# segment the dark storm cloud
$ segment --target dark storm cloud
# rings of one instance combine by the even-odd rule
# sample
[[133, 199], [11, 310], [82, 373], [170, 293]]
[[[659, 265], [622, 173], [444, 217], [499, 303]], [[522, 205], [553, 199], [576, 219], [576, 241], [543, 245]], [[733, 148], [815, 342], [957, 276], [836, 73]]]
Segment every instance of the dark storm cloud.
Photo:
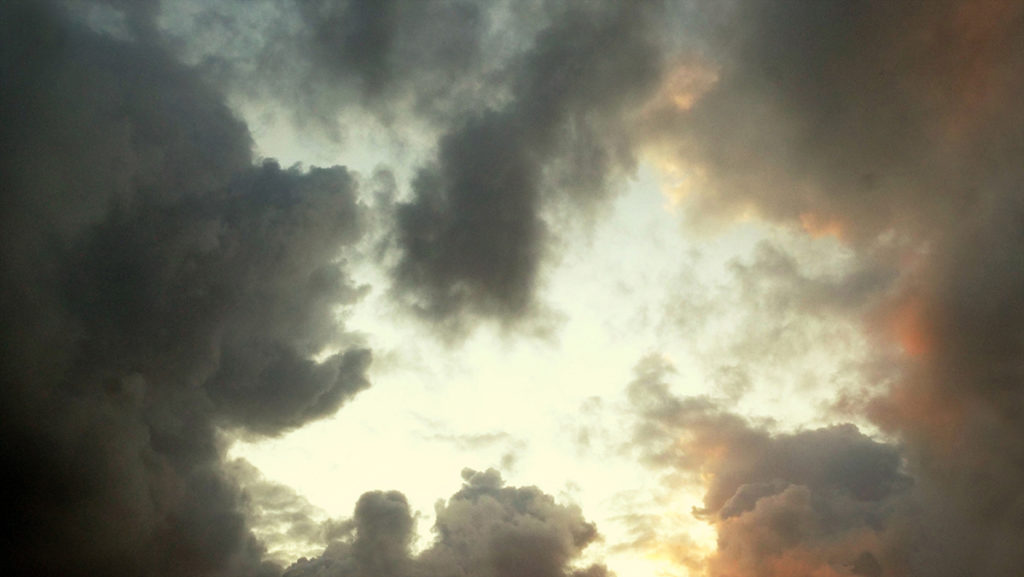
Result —
[[413, 519], [404, 495], [397, 492], [372, 492], [363, 495], [357, 504], [354, 517], [354, 534], [331, 543], [320, 558], [300, 560], [284, 573], [289, 577], [311, 576], [336, 577], [372, 575], [380, 577], [411, 575], [426, 577], [446, 575], [472, 575], [486, 577], [524, 576], [529, 577], [602, 577], [607, 574], [604, 567], [596, 565], [584, 570], [574, 570], [569, 566], [597, 536], [594, 526], [586, 522], [577, 508], [557, 504], [553, 498], [534, 487], [506, 487], [497, 471], [478, 472], [466, 469], [463, 473], [464, 487], [446, 502], [438, 504], [435, 528], [436, 542], [414, 557], [409, 549], [413, 533]]
[[[14, 2], [2, 8], [2, 224], [2, 392], [4, 557], [14, 574], [111, 575], [257, 575], [277, 570], [261, 561], [263, 547], [246, 527], [244, 494], [221, 463], [226, 444], [218, 428], [273, 435], [331, 413], [367, 385], [365, 374], [371, 355], [333, 319], [335, 307], [354, 305], [365, 291], [347, 278], [340, 257], [362, 234], [362, 210], [356, 200], [354, 179], [344, 168], [286, 170], [269, 161], [253, 166], [249, 133], [208, 86], [152, 42], [122, 41], [92, 33], [43, 3]], [[309, 359], [329, 345], [340, 350], [319, 363]]]
[[514, 320], [534, 312], [535, 292], [551, 240], [559, 234], [541, 213], [558, 199], [575, 199], [574, 211], [585, 211], [595, 199], [605, 196], [608, 179], [633, 166], [630, 138], [623, 115], [640, 103], [659, 76], [659, 54], [647, 32], [651, 13], [646, 5], [627, 8], [571, 8], [559, 13], [552, 23], [537, 34], [530, 49], [508, 65], [506, 82], [513, 98], [504, 106], [457, 118], [440, 139], [436, 160], [420, 169], [413, 183], [413, 199], [397, 206], [398, 243], [402, 255], [395, 270], [396, 290], [426, 317], [458, 330], [472, 316]]

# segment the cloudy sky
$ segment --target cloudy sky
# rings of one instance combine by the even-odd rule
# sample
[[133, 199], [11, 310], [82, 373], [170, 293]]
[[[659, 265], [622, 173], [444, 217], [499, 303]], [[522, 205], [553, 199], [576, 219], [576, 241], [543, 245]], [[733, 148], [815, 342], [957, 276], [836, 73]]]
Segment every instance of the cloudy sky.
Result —
[[1006, 577], [1024, 568], [1024, 36], [1024, 4], [1011, 0], [872, 1], [662, 0], [628, 2], [537, 0], [10, 0], [0, 5], [0, 453], [2, 550], [11, 574], [214, 577]]

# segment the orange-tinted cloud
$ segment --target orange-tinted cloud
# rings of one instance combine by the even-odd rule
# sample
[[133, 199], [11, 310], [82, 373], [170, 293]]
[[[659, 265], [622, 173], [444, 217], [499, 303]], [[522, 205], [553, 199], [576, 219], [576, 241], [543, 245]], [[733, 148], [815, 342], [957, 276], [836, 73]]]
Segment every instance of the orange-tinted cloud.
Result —
[[799, 215], [799, 220], [802, 227], [807, 233], [816, 238], [831, 236], [841, 240], [844, 235], [844, 227], [843, 223], [839, 218], [833, 217], [824, 217], [811, 212], [804, 212]]
[[903, 352], [913, 357], [921, 357], [928, 354], [933, 348], [933, 336], [927, 322], [926, 316], [927, 312], [926, 304], [920, 297], [910, 297], [896, 307], [890, 319], [890, 328], [895, 340], [900, 346]]

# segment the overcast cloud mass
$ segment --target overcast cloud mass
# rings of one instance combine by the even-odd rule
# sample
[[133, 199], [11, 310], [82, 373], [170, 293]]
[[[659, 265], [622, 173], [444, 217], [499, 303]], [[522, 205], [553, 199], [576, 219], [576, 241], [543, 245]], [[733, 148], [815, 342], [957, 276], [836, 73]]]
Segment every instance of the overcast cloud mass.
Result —
[[[420, 577], [603, 577], [615, 571], [600, 555], [621, 552], [669, 560], [662, 574], [716, 577], [1006, 577], [1024, 568], [1024, 39], [1024, 4], [1012, 0], [647, 2], [270, 0], [222, 2], [13, 0], [0, 6], [0, 473], [4, 487], [0, 547], [13, 575]], [[552, 289], [565, 261], [622, 208], [626, 191], [653, 171], [691, 252], [668, 256], [631, 250], [647, 230], [629, 230], [601, 260], [680, 270], [676, 285], [660, 286], [661, 304], [614, 328], [619, 344], [651, 327], [672, 337], [650, 346], [612, 396], [586, 393], [589, 384], [550, 374], [533, 409], [513, 415], [528, 427], [566, 390], [590, 396], [571, 424], [579, 454], [655, 479], [663, 491], [699, 495], [686, 509], [618, 510], [634, 538], [609, 537], [576, 498], [608, 480], [580, 475], [569, 489], [527, 483], [531, 454], [557, 442], [496, 429], [456, 431], [419, 406], [430, 435], [466, 453], [503, 447], [502, 472], [468, 463], [453, 494], [426, 514], [388, 486], [373, 488], [339, 516], [228, 453], [236, 443], [275, 440], [348, 411], [401, 361], [433, 355], [452, 365], [470, 361], [472, 337], [490, 329], [558, 359], [567, 298]], [[755, 222], [768, 232], [709, 282], [700, 271], [731, 231]], [[265, 120], [337, 162], [289, 165], [265, 154], [279, 145]], [[619, 288], [610, 307], [582, 315], [598, 323], [634, 314], [641, 294], [610, 265], [603, 280]], [[756, 399], [813, 395], [811, 419], [750, 409]], [[386, 321], [417, 336], [377, 354], [388, 327], [351, 322], [382, 310]], [[703, 352], [709, 373], [671, 363], [679, 343]], [[791, 387], [797, 367], [828, 367], [834, 379]], [[708, 544], [663, 520], [684, 515], [714, 533]], [[476, 381], [464, 412], [480, 412], [492, 383]], [[377, 428], [402, 427], [401, 392], [389, 388], [396, 409]], [[377, 460], [400, 466], [412, 456], [381, 450]], [[354, 436], [327, 441], [345, 447], [371, 442]], [[601, 431], [612, 422], [625, 423], [624, 435]], [[345, 462], [352, 471], [377, 464]]]

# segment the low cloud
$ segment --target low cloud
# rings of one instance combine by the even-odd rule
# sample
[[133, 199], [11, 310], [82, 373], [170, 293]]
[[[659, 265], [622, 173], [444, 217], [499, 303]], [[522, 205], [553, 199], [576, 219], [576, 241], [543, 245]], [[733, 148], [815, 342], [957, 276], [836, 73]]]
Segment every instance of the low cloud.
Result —
[[608, 573], [599, 564], [585, 569], [574, 569], [574, 563], [586, 547], [598, 538], [596, 528], [584, 520], [578, 508], [559, 504], [535, 487], [507, 487], [496, 470], [481, 471], [463, 470], [464, 487], [447, 501], [437, 504], [435, 530], [436, 542], [415, 556], [410, 550], [415, 523], [405, 498], [399, 491], [365, 493], [357, 503], [353, 520], [353, 533], [329, 544], [321, 557], [299, 560], [285, 571], [285, 577], [316, 576], [324, 577], [420, 575], [424, 577], [459, 574], [499, 577], [518, 575], [532, 577], [602, 577]]

